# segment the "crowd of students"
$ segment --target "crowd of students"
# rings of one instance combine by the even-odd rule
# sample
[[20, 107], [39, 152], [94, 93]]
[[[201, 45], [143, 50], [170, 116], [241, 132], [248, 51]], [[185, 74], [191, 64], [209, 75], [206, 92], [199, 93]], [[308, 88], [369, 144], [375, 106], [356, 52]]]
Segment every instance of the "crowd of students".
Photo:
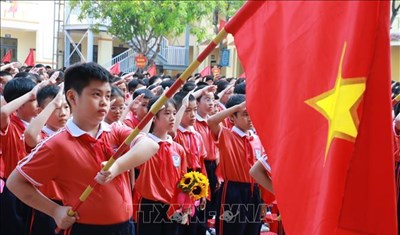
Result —
[[[39, 64], [32, 68], [21, 68], [17, 62], [1, 65], [0, 80], [1, 108], [1, 163], [0, 226], [1, 234], [56, 234], [55, 227], [62, 229], [59, 234], [105, 235], [158, 234], [174, 235], [214, 233], [210, 227], [216, 228], [216, 234], [260, 234], [266, 211], [264, 206], [272, 207], [274, 199], [266, 155], [246, 110], [245, 95], [245, 79], [193, 75], [162, 107], [146, 127], [132, 142], [129, 149], [123, 153], [107, 171], [101, 171], [102, 164], [109, 159], [150, 109], [155, 102], [174, 82], [180, 76], [152, 76], [135, 73], [114, 75], [96, 63], [80, 63], [71, 66], [64, 71], [54, 71]], [[182, 224], [171, 209], [175, 203], [177, 184], [183, 175], [191, 170], [201, 172], [208, 177], [210, 184], [210, 196], [200, 199], [200, 204], [188, 223]], [[80, 199], [81, 194], [94, 179], [100, 183], [72, 217], [67, 213]], [[215, 220], [215, 226], [207, 222]]]

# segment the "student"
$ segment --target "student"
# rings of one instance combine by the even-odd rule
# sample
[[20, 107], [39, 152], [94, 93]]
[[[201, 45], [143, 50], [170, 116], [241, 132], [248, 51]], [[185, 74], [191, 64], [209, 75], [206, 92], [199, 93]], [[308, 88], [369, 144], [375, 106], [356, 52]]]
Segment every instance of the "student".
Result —
[[[131, 129], [120, 127], [112, 128], [107, 124], [103, 120], [109, 109], [111, 89], [109, 72], [102, 67], [94, 63], [83, 63], [71, 66], [66, 70], [64, 87], [67, 100], [71, 107], [73, 119], [68, 120], [65, 128], [44, 141], [22, 161], [20, 161], [16, 169], [10, 175], [7, 185], [18, 198], [30, 206], [45, 213], [53, 218], [60, 229], [67, 229], [66, 234], [89, 234], [104, 235], [117, 234], [124, 235], [132, 233], [133, 226], [130, 220], [132, 216], [131, 196], [128, 176], [124, 174], [118, 177], [111, 183], [94, 190], [91, 195], [82, 205], [73, 217], [68, 216], [67, 211], [76, 203], [80, 196], [99, 171], [101, 162], [108, 160], [114, 151], [125, 140]], [[134, 156], [136, 164], [141, 164], [150, 158], [158, 149], [157, 143], [144, 136], [139, 136], [133, 140], [130, 150], [124, 154]], [[37, 191], [36, 187], [50, 182], [52, 180], [57, 184], [63, 196], [65, 206], [61, 206], [53, 202]], [[80, 221], [75, 223], [78, 216]]]
[[[178, 113], [183, 113], [179, 126], [178, 126], [176, 135], [173, 139], [182, 146], [186, 154], [187, 172], [194, 171], [200, 172], [207, 176], [207, 174], [204, 162], [207, 155], [201, 135], [195, 130], [193, 126], [196, 120], [197, 104], [194, 96], [189, 93], [183, 98], [182, 96], [186, 93], [177, 93], [174, 97], [177, 103], [181, 103]], [[183, 225], [182, 228], [181, 235], [185, 235], [206, 234], [206, 224], [200, 223], [205, 221], [205, 217], [203, 211], [199, 210], [202, 208], [196, 208], [196, 213], [191, 219], [189, 225]], [[205, 202], [205, 198], [200, 201], [204, 204], [200, 206], [203, 207]]]
[[[40, 89], [37, 94], [37, 101], [40, 113], [29, 125], [24, 132], [24, 140], [27, 153], [30, 153], [32, 149], [34, 149], [39, 142], [53, 135], [54, 134], [65, 125], [70, 116], [70, 111], [68, 103], [67, 103], [63, 94], [63, 84], [61, 87], [53, 85], [49, 85]], [[29, 235], [55, 235], [56, 224], [53, 218], [39, 211], [32, 209], [32, 216], [29, 222]], [[62, 194], [54, 182], [51, 182], [40, 187], [39, 190], [50, 199], [60, 205], [62, 204]]]
[[[233, 95], [228, 101], [226, 105], [226, 109], [212, 116], [207, 120], [214, 139], [220, 152], [220, 161], [218, 167], [224, 181], [218, 196], [219, 208], [217, 211], [216, 224], [217, 234], [242, 235], [255, 235], [260, 233], [261, 224], [259, 207], [260, 201], [259, 189], [253, 178], [250, 176], [249, 171], [257, 159], [264, 155], [263, 148], [259, 139], [252, 131], [253, 127], [245, 106], [245, 95]], [[230, 117], [235, 126], [231, 129], [219, 125], [226, 117]], [[233, 216], [226, 216], [229, 214]]]
[[139, 99], [140, 103], [136, 106], [132, 106], [136, 103], [134, 101], [127, 107], [130, 108], [125, 111], [129, 112], [126, 116], [125, 120], [123, 121], [128, 127], [135, 128], [146, 114], [147, 114], [148, 110], [148, 104], [150, 100], [154, 97], [154, 95], [150, 90], [146, 89], [141, 89], [135, 91], [132, 97], [133, 99], [134, 100], [139, 96], [141, 96], [140, 101]]
[[193, 95], [196, 99], [197, 103], [197, 108], [196, 121], [194, 125], [194, 129], [200, 133], [202, 137], [206, 150], [207, 154], [207, 158], [205, 160], [205, 166], [207, 171], [207, 175], [209, 179], [211, 196], [211, 200], [206, 206], [206, 214], [209, 219], [216, 215], [217, 198], [218, 184], [218, 179], [216, 174], [217, 162], [217, 150], [210, 131], [207, 121], [209, 114], [214, 110], [215, 106], [214, 92], [216, 91], [216, 86], [206, 86], [202, 85], [197, 88]]
[[[173, 201], [178, 182], [186, 171], [186, 167], [184, 163], [185, 154], [182, 146], [174, 142], [168, 132], [172, 131], [174, 127], [176, 110], [175, 105], [170, 99], [155, 116], [150, 131], [149, 137], [159, 144], [160, 147], [157, 153], [148, 161], [141, 166], [141, 170], [134, 189], [139, 192], [142, 197], [140, 201], [137, 225], [137, 234], [140, 235], [177, 235], [179, 231], [179, 224], [169, 219], [167, 213], [169, 206]], [[109, 171], [98, 174], [96, 178], [99, 183], [104, 183], [108, 182], [120, 173], [132, 168], [128, 158], [124, 157], [116, 161], [118, 168], [112, 166]], [[150, 102], [148, 108], [150, 109], [151, 105], [154, 104], [158, 97], [154, 97]]]
[[112, 86], [111, 93], [111, 105], [110, 109], [105, 118], [104, 121], [109, 124], [116, 123], [122, 125], [122, 122], [120, 122], [120, 119], [125, 108], [125, 97], [123, 93], [118, 87]]
[[[4, 89], [4, 97], [7, 104], [1, 107], [0, 136], [2, 151], [2, 158], [4, 165], [3, 179], [6, 184], [11, 173], [16, 168], [17, 164], [26, 154], [24, 150], [24, 143], [22, 137], [26, 127], [29, 123], [37, 114], [37, 109], [36, 94], [41, 85], [36, 85], [33, 81], [27, 78], [20, 78], [16, 77], [8, 82]], [[0, 196], [0, 228], [0, 234], [24, 234], [23, 230], [26, 223], [27, 214], [30, 209], [25, 205], [5, 186]]]

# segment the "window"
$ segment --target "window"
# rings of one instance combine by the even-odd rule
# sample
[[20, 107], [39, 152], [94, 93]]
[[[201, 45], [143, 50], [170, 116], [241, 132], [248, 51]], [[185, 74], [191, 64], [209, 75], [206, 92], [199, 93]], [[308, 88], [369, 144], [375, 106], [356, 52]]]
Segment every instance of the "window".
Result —
[[10, 50], [11, 50], [11, 60], [12, 62], [17, 61], [17, 50], [18, 40], [14, 38], [9, 38], [1, 37], [1, 43], [0, 41], [1, 48], [0, 59], [4, 57], [5, 54]]

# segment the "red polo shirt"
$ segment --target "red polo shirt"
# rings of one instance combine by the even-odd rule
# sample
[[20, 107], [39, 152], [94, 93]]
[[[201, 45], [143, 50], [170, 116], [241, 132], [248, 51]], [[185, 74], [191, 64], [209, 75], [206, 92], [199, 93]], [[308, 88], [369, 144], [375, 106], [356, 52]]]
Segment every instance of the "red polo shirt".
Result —
[[[219, 149], [220, 153], [220, 161], [218, 167], [224, 180], [240, 182], [251, 183], [255, 180], [250, 176], [249, 171], [256, 161], [264, 155], [264, 150], [258, 136], [251, 132], [251, 136], [246, 136], [246, 134], [235, 126], [231, 129], [222, 127], [217, 139], [216, 144]], [[246, 146], [245, 139], [247, 137], [249, 137], [250, 146]]]
[[194, 125], [194, 129], [198, 132], [199, 132], [202, 137], [207, 154], [207, 160], [211, 161], [212, 160], [216, 160], [216, 147], [209, 127], [206, 119], [204, 119], [198, 115], [196, 115], [196, 121]]
[[185, 156], [185, 153], [182, 146], [172, 140], [172, 139], [169, 135], [167, 141], [163, 141], [154, 135], [149, 133], [149, 137], [150, 137], [160, 145], [160, 148], [156, 154], [149, 160], [142, 165], [141, 168], [140, 174], [136, 182], [135, 188], [140, 194], [144, 198], [155, 201], [159, 201], [166, 204], [170, 204], [173, 202], [174, 192], [176, 191], [177, 183], [186, 172], [186, 165], [184, 160]]
[[24, 145], [23, 134], [25, 130], [28, 123], [22, 120], [13, 114], [10, 118], [10, 121], [8, 125], [5, 130], [0, 130], [0, 137], [1, 143], [2, 155], [4, 166], [4, 178], [8, 179], [8, 177], [17, 165], [19, 160], [26, 156]]
[[204, 158], [206, 158], [207, 154], [201, 135], [192, 127], [186, 129], [181, 126], [179, 126], [177, 131], [177, 135], [175, 136], [174, 141], [175, 141], [182, 146], [185, 152], [186, 156], [186, 161], [188, 168], [193, 169], [203, 169], [204, 165]]
[[[100, 165], [101, 161], [110, 159], [111, 151], [122, 143], [130, 132], [130, 129], [126, 127], [115, 125], [110, 126], [103, 121], [100, 125], [100, 129], [95, 139], [89, 136], [86, 132], [82, 130], [70, 119], [67, 123], [65, 128], [47, 139], [40, 144], [24, 160], [20, 162], [17, 168], [20, 173], [35, 186], [39, 187], [53, 180], [59, 188], [63, 196], [63, 201], [64, 205], [74, 205], [77, 201], [81, 194], [91, 182], [101, 167]], [[78, 211], [80, 218], [79, 222], [84, 224], [103, 225], [114, 224], [124, 222], [128, 220], [132, 217], [132, 203], [131, 193], [127, 172], [116, 178], [106, 185], [98, 186], [81, 206]], [[132, 144], [139, 142], [143, 135], [136, 137]], [[102, 155], [98, 153], [107, 153]]]

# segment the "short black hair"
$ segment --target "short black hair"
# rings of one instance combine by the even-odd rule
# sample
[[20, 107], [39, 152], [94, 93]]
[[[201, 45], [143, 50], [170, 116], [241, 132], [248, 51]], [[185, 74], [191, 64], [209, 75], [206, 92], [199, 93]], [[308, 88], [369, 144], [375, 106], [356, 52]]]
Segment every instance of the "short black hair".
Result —
[[0, 71], [0, 76], [12, 76], [9, 72], [5, 71]]
[[187, 81], [183, 86], [181, 90], [183, 92], [189, 92], [195, 89], [196, 87], [196, 83], [193, 81]]
[[224, 80], [219, 80], [214, 83], [217, 87], [216, 93], [218, 94], [219, 93], [228, 87], [230, 83], [228, 81]]
[[234, 94], [240, 94], [245, 95], [246, 93], [246, 83], [244, 82], [241, 83], [235, 86], [233, 93], [234, 91]]
[[28, 78], [15, 78], [11, 80], [5, 85], [3, 92], [3, 95], [6, 102], [8, 103], [24, 95], [29, 92], [35, 87], [36, 83], [32, 80]]
[[161, 82], [160, 85], [161, 85], [163, 89], [167, 89], [165, 88], [170, 87], [174, 84], [174, 80], [165, 80]]
[[104, 68], [96, 63], [90, 62], [88, 63], [78, 63], [71, 66], [65, 71], [64, 78], [64, 88], [65, 92], [71, 89], [75, 90], [80, 96], [83, 89], [89, 85], [91, 81], [98, 81], [106, 83], [110, 83], [112, 75]]
[[134, 99], [138, 96], [142, 94], [144, 94], [144, 97], [143, 98], [147, 99], [151, 99], [155, 96], [154, 95], [149, 89], [140, 89], [138, 90], [137, 90], [133, 93], [132, 98]]
[[111, 89], [111, 96], [112, 98], [115, 97], [119, 96], [125, 99], [125, 97], [123, 93], [118, 87], [114, 86], [112, 86]]
[[[181, 108], [182, 104], [182, 102], [184, 98], [188, 93], [189, 92], [185, 92], [181, 91], [177, 93], [173, 96], [173, 99], [176, 105], [176, 108], [177, 110]], [[189, 103], [190, 101], [194, 101], [196, 100], [194, 96], [192, 95], [190, 95], [189, 98]]]
[[149, 82], [148, 83], [149, 85], [153, 85], [157, 79], [162, 79], [160, 77], [156, 76], [151, 76], [153, 77], [149, 78]]
[[145, 82], [143, 80], [139, 79], [135, 79], [131, 80], [128, 84], [128, 90], [131, 92], [135, 91], [139, 84], [140, 85], [146, 86]]
[[235, 94], [231, 96], [228, 100], [225, 106], [226, 106], [227, 109], [236, 105], [243, 103], [245, 100], [245, 95], [239, 94]]
[[44, 108], [43, 105], [44, 101], [48, 98], [54, 99], [58, 93], [60, 88], [58, 86], [54, 85], [48, 85], [46, 86], [41, 88], [37, 93], [37, 100], [38, 106]]

